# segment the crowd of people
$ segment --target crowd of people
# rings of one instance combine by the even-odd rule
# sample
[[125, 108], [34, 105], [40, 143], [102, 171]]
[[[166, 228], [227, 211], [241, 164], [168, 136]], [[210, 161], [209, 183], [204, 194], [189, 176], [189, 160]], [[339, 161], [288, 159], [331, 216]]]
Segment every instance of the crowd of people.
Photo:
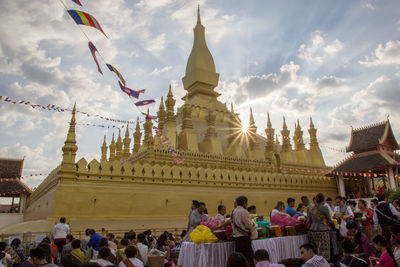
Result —
[[307, 267], [366, 267], [370, 266], [389, 267], [400, 267], [400, 210], [399, 201], [395, 200], [390, 204], [384, 194], [379, 194], [369, 203], [362, 199], [357, 202], [353, 200], [348, 201], [343, 197], [337, 196], [334, 203], [331, 198], [325, 199], [324, 194], [320, 193], [313, 198], [312, 202], [305, 196], [301, 197], [301, 202], [295, 210], [295, 201], [292, 197], [287, 199], [287, 206], [280, 200], [270, 214], [271, 223], [283, 227], [304, 224], [308, 230], [308, 244], [303, 244], [300, 248], [302, 259], [286, 259], [277, 264], [269, 263], [269, 255], [267, 251], [261, 250], [253, 252], [251, 244], [251, 236], [255, 226], [250, 213], [247, 209], [247, 198], [243, 196], [237, 198], [235, 202], [235, 208], [232, 213], [231, 220], [236, 251], [228, 259], [226, 267], [232, 267], [241, 266], [245, 267], [286, 266], [294, 267], [298, 266]]
[[150, 256], [161, 256], [165, 267], [176, 266], [181, 242], [190, 241], [190, 233], [202, 223], [213, 229], [231, 229], [231, 239], [235, 244], [235, 253], [230, 254], [225, 267], [281, 267], [285, 266], [320, 267], [366, 267], [375, 265], [381, 267], [400, 267], [400, 200], [389, 203], [382, 193], [368, 203], [362, 199], [356, 201], [337, 196], [334, 200], [319, 193], [310, 202], [307, 196], [301, 197], [301, 202], [296, 206], [295, 199], [289, 197], [286, 202], [279, 201], [269, 214], [271, 223], [280, 227], [291, 227], [302, 225], [308, 230], [308, 242], [299, 248], [302, 258], [294, 259], [285, 259], [277, 263], [271, 263], [269, 252], [265, 250], [252, 251], [252, 239], [257, 238], [257, 221], [264, 220], [263, 216], [257, 215], [257, 207], [249, 204], [246, 196], [238, 196], [234, 202], [234, 209], [229, 215], [225, 206], [219, 204], [215, 218], [209, 218], [205, 203], [194, 200], [192, 202], [187, 228], [176, 240], [172, 233], [165, 232], [156, 238], [150, 230], [137, 234], [133, 229], [117, 240], [111, 232], [103, 236], [92, 229], [85, 230], [86, 236], [82, 239], [73, 238], [65, 218], [60, 218], [59, 223], [55, 225], [52, 237], [46, 237], [25, 255], [26, 250], [21, 246], [21, 240], [15, 237], [9, 245], [0, 241], [0, 267], [51, 267], [55, 266], [74, 267], [103, 267], [107, 266], [134, 267], [148, 266]]
[[[21, 247], [21, 240], [17, 238], [13, 239], [9, 246], [4, 242], [0, 242], [0, 267], [53, 267], [57, 266], [70, 267], [110, 267], [114, 266], [123, 267], [141, 267], [148, 266], [148, 262], [153, 256], [157, 259], [163, 261], [163, 266], [169, 267], [175, 265], [177, 261], [177, 253], [174, 253], [179, 250], [181, 240], [175, 241], [174, 235], [168, 232], [164, 232], [157, 238], [148, 230], [138, 234], [133, 230], [125, 233], [123, 238], [117, 240], [114, 234], [108, 232], [104, 237], [92, 229], [86, 229], [85, 234], [87, 235], [82, 239], [75, 238], [70, 234], [70, 229], [63, 216], [59, 223], [55, 225], [53, 234], [51, 238], [46, 237], [38, 244], [29, 250], [28, 255], [25, 255], [25, 249]], [[181, 236], [183, 237], [187, 234], [184, 230]]]

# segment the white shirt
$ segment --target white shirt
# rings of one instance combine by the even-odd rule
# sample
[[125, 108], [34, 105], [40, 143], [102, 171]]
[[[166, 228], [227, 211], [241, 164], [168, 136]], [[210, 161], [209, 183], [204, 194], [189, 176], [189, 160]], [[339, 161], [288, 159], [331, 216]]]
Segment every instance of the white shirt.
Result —
[[[350, 206], [347, 206], [347, 211], [346, 209], [345, 215], [348, 215], [352, 217], [353, 218], [354, 218], [354, 214]], [[336, 206], [334, 210], [334, 213], [339, 212], [340, 212], [340, 206]]]
[[[383, 201], [379, 202], [378, 201], [378, 205], [375, 207], [373, 215], [373, 221], [375, 226], [378, 226], [379, 223], [377, 213], [375, 209], [376, 209], [379, 204], [383, 203], [386, 203]], [[400, 218], [400, 212], [398, 211], [397, 210], [392, 204], [393, 203], [389, 203], [389, 206], [391, 211], [394, 216], [398, 218], [399, 216]]]
[[54, 238], [66, 238], [67, 234], [69, 233], [70, 229], [68, 225], [60, 222], [54, 226]]
[[95, 260], [90, 260], [90, 262], [95, 262], [97, 263], [103, 267], [111, 265], [115, 265], [114, 264], [106, 260], [102, 259], [97, 259]]
[[272, 217], [273, 216], [278, 213], [279, 213], [279, 210], [277, 209], [273, 209], [271, 212], [270, 216]]
[[[136, 258], [129, 258], [129, 259], [135, 267], [144, 267], [143, 262]], [[126, 267], [126, 266], [123, 262], [122, 260], [119, 264], [119, 267]]]
[[146, 265], [148, 260], [148, 246], [141, 243], [137, 243], [137, 247], [139, 251], [141, 257], [143, 261], [144, 265]]
[[400, 265], [400, 249], [396, 247], [395, 246], [393, 253], [393, 255], [398, 266]]

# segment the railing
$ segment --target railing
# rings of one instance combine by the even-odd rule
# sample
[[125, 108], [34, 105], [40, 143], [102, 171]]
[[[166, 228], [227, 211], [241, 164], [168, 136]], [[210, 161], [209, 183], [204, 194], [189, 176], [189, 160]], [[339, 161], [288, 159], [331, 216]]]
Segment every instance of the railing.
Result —
[[[23, 245], [27, 246], [35, 241], [37, 236], [46, 236], [51, 237], [53, 233], [48, 231], [44, 232], [26, 232], [4, 233], [0, 234], [0, 239], [7, 242], [10, 237], [18, 236], [21, 240]], [[133, 230], [137, 233], [135, 234], [141, 233], [147, 230], [151, 230], [153, 236], [158, 236], [167, 231], [174, 234], [175, 238], [179, 236], [184, 228], [155, 228], [153, 229], [149, 228], [143, 229], [138, 228]], [[128, 232], [133, 229], [95, 229], [97, 233], [105, 237], [109, 233], [113, 233], [117, 239], [124, 238], [124, 234]], [[71, 231], [71, 233], [76, 239], [81, 239], [85, 237], [85, 231]]]

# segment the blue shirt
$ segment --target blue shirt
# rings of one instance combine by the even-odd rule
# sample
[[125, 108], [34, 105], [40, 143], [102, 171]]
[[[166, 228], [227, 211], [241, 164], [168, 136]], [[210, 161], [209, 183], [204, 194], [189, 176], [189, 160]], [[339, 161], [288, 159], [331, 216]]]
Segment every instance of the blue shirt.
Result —
[[293, 217], [294, 215], [303, 216], [305, 215], [301, 213], [296, 211], [294, 208], [288, 205], [285, 209], [285, 213], [286, 213]]
[[93, 247], [94, 250], [98, 251], [99, 249], [99, 243], [101, 238], [102, 240], [102, 236], [96, 233], [90, 238], [90, 239], [87, 245], [87, 248]]

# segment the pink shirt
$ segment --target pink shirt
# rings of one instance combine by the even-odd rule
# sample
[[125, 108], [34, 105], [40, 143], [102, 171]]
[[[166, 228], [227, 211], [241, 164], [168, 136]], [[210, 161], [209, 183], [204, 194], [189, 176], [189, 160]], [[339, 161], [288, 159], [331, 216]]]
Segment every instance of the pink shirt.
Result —
[[390, 256], [388, 252], [386, 252], [382, 254], [379, 260], [379, 267], [393, 267], [395, 266], [393, 260]]

